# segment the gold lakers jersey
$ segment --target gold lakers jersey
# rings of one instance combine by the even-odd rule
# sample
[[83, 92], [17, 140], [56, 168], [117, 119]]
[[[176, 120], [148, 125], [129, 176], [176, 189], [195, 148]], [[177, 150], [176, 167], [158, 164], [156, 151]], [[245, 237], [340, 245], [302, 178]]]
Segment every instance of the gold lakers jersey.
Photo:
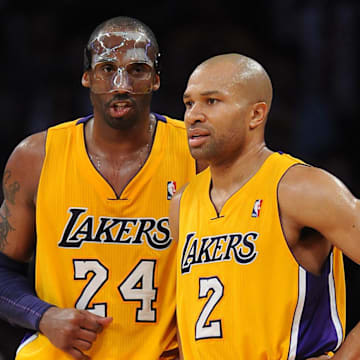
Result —
[[277, 188], [282, 176], [292, 166], [302, 162], [285, 154], [275, 153], [269, 156], [255, 175], [225, 203], [218, 215], [209, 196], [211, 177], [209, 169], [202, 172], [187, 186], [181, 198], [179, 224], [179, 238], [177, 262], [177, 318], [185, 360], [231, 359], [246, 360], [269, 360], [302, 359], [334, 350], [342, 343], [345, 325], [345, 288], [342, 255], [338, 249], [333, 249], [319, 277], [308, 272], [298, 264], [289, 249], [283, 233], [278, 209]]
[[[89, 117], [55, 126], [47, 131], [46, 154], [38, 188], [36, 218], [37, 241], [36, 248], [35, 279], [36, 292], [41, 299], [61, 307], [74, 307], [88, 310], [98, 315], [113, 317], [113, 321], [98, 337], [88, 354], [95, 360], [159, 359], [162, 352], [176, 348], [176, 332], [175, 315], [176, 245], [172, 242], [168, 221], [168, 204], [175, 190], [195, 176], [195, 162], [188, 151], [187, 138], [183, 122], [157, 115], [156, 130], [151, 151], [147, 161], [118, 197], [89, 159], [84, 138], [84, 125]], [[20, 346], [16, 359], [58, 359], [71, 359], [64, 353], [57, 349], [41, 334], [35, 334]]]

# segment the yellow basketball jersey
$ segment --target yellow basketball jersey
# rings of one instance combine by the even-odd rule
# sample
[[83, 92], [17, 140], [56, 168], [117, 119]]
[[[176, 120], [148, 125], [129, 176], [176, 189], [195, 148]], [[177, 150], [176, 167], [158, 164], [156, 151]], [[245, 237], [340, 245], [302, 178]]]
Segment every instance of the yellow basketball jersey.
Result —
[[[195, 162], [191, 157], [188, 149], [186, 133], [183, 122], [157, 115], [154, 143], [147, 161], [118, 197], [110, 185], [95, 168], [89, 158], [84, 139], [84, 124], [89, 117], [50, 128], [47, 135], [46, 153], [38, 189], [36, 216], [37, 243], [36, 247], [35, 284], [37, 293], [40, 298], [59, 307], [74, 307], [88, 310], [98, 315], [113, 317], [113, 322], [101, 333], [88, 354], [95, 360], [159, 359], [162, 352], [176, 348], [175, 302], [176, 256], [176, 247], [169, 232], [168, 211], [169, 202], [175, 190], [195, 176]], [[24, 343], [18, 350], [17, 359], [58, 360], [71, 358], [51, 344], [43, 335], [37, 334]]]
[[285, 154], [274, 153], [267, 158], [257, 173], [225, 203], [219, 215], [216, 211], [209, 196], [211, 177], [208, 169], [197, 176], [186, 188], [181, 198], [177, 263], [177, 317], [185, 360], [231, 359], [244, 360], [264, 360], [303, 359], [338, 348], [342, 341], [345, 327], [345, 287], [342, 255], [338, 249], [333, 249], [319, 277], [308, 272], [298, 264], [289, 249], [283, 233], [279, 215], [277, 192], [279, 182], [288, 168], [302, 162]]

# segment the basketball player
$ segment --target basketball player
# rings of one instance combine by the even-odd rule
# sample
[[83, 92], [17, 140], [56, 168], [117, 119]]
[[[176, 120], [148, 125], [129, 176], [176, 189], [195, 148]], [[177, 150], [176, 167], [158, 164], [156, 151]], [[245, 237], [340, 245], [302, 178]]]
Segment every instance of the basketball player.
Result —
[[[168, 218], [168, 205], [175, 186], [181, 186], [195, 175], [195, 162], [189, 153], [185, 129], [183, 122], [150, 112], [152, 92], [158, 90], [160, 83], [158, 64], [159, 49], [154, 35], [148, 27], [136, 19], [117, 17], [100, 24], [91, 35], [85, 51], [85, 69], [82, 79], [82, 85], [89, 89], [94, 114], [55, 126], [44, 132], [32, 135], [17, 146], [7, 162], [3, 182], [5, 199], [1, 207], [0, 258], [0, 315], [10, 322], [35, 331], [17, 350], [17, 359], [145, 359], [174, 359], [177, 355], [175, 316], [175, 248], [169, 231]], [[35, 286], [37, 297], [22, 275], [26, 264], [36, 250], [35, 268]], [[169, 183], [173, 191], [169, 196]]]
[[[211, 58], [198, 66], [190, 77], [183, 97], [186, 109], [185, 121], [190, 149], [194, 158], [209, 161], [209, 168], [197, 176], [180, 192], [175, 195], [171, 204], [170, 221], [173, 237], [178, 238], [177, 277], [177, 320], [184, 359], [303, 359], [319, 356], [325, 358], [340, 347], [344, 338], [345, 322], [345, 289], [342, 251], [356, 262], [360, 263], [360, 204], [340, 181], [328, 173], [281, 152], [274, 152], [267, 148], [264, 139], [264, 130], [272, 99], [272, 87], [269, 77], [261, 65], [250, 58], [237, 54], [226, 54]], [[355, 328], [349, 338], [333, 359], [359, 359], [359, 329]]]

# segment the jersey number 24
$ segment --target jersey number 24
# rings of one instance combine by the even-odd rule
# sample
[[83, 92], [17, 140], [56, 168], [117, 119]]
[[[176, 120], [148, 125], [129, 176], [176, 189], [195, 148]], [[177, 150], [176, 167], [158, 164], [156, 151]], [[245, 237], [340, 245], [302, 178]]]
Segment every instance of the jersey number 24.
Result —
[[[157, 288], [154, 287], [154, 279], [156, 260], [140, 260], [137, 264], [125, 279], [118, 287], [119, 293], [124, 301], [139, 301], [141, 306], [136, 309], [136, 322], [156, 322], [156, 310], [152, 306], [157, 296]], [[76, 302], [75, 307], [78, 309], [85, 309], [97, 315], [107, 317], [107, 303], [98, 303], [90, 305], [92, 299], [108, 279], [108, 269], [100, 261], [91, 259], [73, 259], [74, 273], [74, 280], [86, 280], [90, 272], [93, 275], [86, 285]]]

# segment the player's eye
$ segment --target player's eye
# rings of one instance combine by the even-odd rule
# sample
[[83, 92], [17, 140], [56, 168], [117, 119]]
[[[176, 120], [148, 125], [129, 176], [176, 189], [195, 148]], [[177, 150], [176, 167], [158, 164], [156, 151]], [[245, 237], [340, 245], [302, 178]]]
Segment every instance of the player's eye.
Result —
[[208, 98], [207, 101], [208, 104], [211, 105], [216, 104], [218, 101], [218, 99], [212, 98]]
[[151, 66], [147, 65], [149, 64], [139, 63], [133, 63], [126, 66], [126, 70], [128, 73], [130, 75], [135, 78], [142, 79], [147, 79], [151, 76], [152, 70]]
[[189, 100], [185, 100], [187, 101], [184, 101], [184, 104], [187, 109], [190, 109], [193, 104], [193, 102]]
[[104, 64], [102, 67], [102, 71], [106, 73], [108, 73], [116, 71], [116, 66], [112, 64]]
[[110, 63], [100, 63], [102, 64], [97, 64], [95, 68], [95, 76], [101, 79], [106, 78], [109, 76], [113, 76], [111, 75], [118, 70], [117, 69], [115, 65]]

